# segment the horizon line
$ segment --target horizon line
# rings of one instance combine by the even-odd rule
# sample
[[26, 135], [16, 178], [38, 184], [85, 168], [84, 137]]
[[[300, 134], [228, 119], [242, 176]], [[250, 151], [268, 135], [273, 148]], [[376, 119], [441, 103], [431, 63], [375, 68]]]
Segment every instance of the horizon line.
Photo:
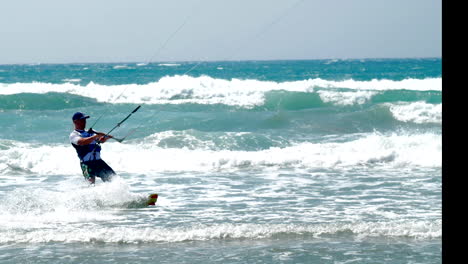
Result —
[[77, 64], [142, 64], [169, 63], [183, 63], [187, 64], [196, 63], [205, 63], [228, 62], [257, 62], [280, 61], [312, 61], [335, 60], [391, 60], [414, 59], [442, 59], [442, 56], [437, 57], [432, 56], [424, 57], [416, 56], [414, 57], [361, 57], [339, 58], [296, 59], [242, 59], [220, 60], [166, 60], [146, 62], [133, 60], [125, 61], [106, 62], [104, 61], [72, 62], [40, 62], [18, 63], [0, 63], [1, 66], [14, 65], [27, 65], [31, 66], [38, 65], [54, 65]]

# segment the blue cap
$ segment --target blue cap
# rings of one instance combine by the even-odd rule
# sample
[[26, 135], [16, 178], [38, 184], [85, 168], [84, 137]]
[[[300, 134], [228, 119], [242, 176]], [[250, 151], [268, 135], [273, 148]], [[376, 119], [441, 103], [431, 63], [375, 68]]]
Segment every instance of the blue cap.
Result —
[[90, 117], [91, 116], [88, 116], [80, 112], [76, 112], [73, 116], [72, 119], [73, 121], [82, 119], [86, 119]]

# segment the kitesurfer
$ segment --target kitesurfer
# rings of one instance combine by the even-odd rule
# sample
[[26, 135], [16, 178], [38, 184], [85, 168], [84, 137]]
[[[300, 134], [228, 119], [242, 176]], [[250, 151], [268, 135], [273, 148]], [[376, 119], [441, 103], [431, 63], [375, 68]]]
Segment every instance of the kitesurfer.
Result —
[[110, 181], [115, 172], [108, 164], [101, 159], [100, 154], [101, 149], [100, 144], [105, 142], [113, 136], [103, 133], [94, 131], [91, 129], [85, 132], [86, 120], [91, 117], [80, 112], [76, 112], [72, 118], [75, 128], [71, 133], [69, 138], [72, 145], [76, 150], [79, 158], [82, 171], [84, 178], [91, 184], [95, 184], [95, 177], [100, 177], [105, 182]]

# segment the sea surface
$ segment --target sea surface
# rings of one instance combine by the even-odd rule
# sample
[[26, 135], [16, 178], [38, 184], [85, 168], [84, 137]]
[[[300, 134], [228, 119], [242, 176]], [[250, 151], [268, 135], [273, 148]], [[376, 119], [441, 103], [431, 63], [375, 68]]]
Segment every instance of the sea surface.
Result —
[[[330, 263], [441, 263], [442, 88], [441, 58], [422, 58], [418, 59], [361, 59], [339, 60], [191, 62], [0, 65], [0, 263]], [[110, 184], [97, 179], [95, 186], [88, 186], [81, 173], [78, 156], [68, 140], [73, 127], [71, 117], [77, 110], [90, 115], [87, 126], [106, 133], [139, 105], [140, 109], [111, 134], [125, 140], [121, 143], [111, 139], [102, 145], [102, 157], [118, 174]], [[159, 199], [155, 206], [142, 206], [139, 201], [151, 193], [159, 193]]]

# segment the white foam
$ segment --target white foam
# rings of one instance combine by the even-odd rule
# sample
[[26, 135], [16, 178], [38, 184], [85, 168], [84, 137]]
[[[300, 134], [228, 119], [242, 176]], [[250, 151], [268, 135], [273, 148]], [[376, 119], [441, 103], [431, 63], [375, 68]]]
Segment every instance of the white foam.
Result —
[[[122, 152], [130, 155], [118, 158], [117, 163], [126, 166], [137, 162], [139, 168], [162, 170], [177, 171], [194, 171], [254, 168], [317, 168], [352, 167], [358, 165], [367, 165], [400, 166], [409, 165], [429, 167], [441, 167], [441, 135], [431, 134], [407, 135], [396, 135], [369, 134], [358, 139], [342, 143], [301, 143], [288, 147], [281, 148], [277, 147], [259, 151], [235, 151], [223, 150], [217, 151], [202, 149], [165, 149], [151, 146], [151, 140], [141, 145], [138, 149], [140, 156], [129, 146]], [[141, 160], [142, 157], [151, 157], [150, 160]], [[125, 171], [131, 171], [130, 167]], [[126, 162], [130, 157], [131, 161]]]
[[[301, 92], [314, 92], [315, 88], [331, 89], [331, 91], [320, 91], [320, 96], [326, 101], [340, 104], [363, 103], [378, 91], [405, 89], [419, 91], [441, 91], [442, 87], [441, 78], [414, 79], [406, 79], [399, 81], [386, 80], [356, 81], [351, 79], [342, 81], [329, 81], [318, 78], [298, 81], [281, 82], [234, 79], [230, 80], [218, 79], [206, 76], [195, 77], [175, 75], [163, 77], [159, 81], [146, 84], [102, 85], [91, 82], [85, 86], [71, 83], [57, 84], [32, 82], [28, 83], [0, 84], [0, 94], [37, 93], [57, 92], [74, 94], [94, 98], [101, 102], [115, 103], [176, 104], [192, 103], [203, 104], [221, 104], [247, 107], [251, 107], [264, 104], [266, 92], [279, 90]], [[346, 92], [332, 91], [336, 88], [344, 88], [355, 90]]]
[[329, 103], [333, 103], [336, 105], [348, 105], [363, 104], [370, 100], [378, 92], [374, 91], [368, 91], [364, 90], [360, 91], [349, 92], [327, 91], [322, 90], [318, 92], [323, 102]]
[[56, 146], [34, 144], [12, 141], [14, 145], [0, 151], [0, 164], [5, 165], [0, 168], [0, 173], [5, 174], [10, 174], [11, 169], [19, 171], [44, 174], [75, 174], [77, 169], [80, 170], [78, 158], [75, 150], [65, 145], [54, 145]]
[[42, 228], [26, 231], [19, 230], [7, 231], [0, 229], [0, 243], [33, 243], [62, 242], [66, 243], [79, 242], [129, 243], [177, 242], [186, 241], [198, 241], [240, 239], [258, 239], [271, 238], [277, 236], [295, 236], [317, 238], [324, 236], [337, 235], [354, 236], [358, 239], [377, 237], [399, 237], [415, 239], [441, 239], [441, 221], [393, 221], [395, 222], [373, 223], [366, 222], [346, 223], [320, 224], [231, 224], [197, 225], [173, 228], [163, 227], [132, 227], [128, 226], [114, 227], [94, 226], [90, 228], [78, 228], [72, 225], [55, 228]]
[[425, 123], [436, 123], [440, 124], [442, 121], [442, 104], [430, 104], [423, 102], [415, 102], [411, 103], [407, 103], [393, 104], [390, 106], [390, 110], [395, 119], [405, 122], [412, 122], [420, 124]]
[[69, 79], [62, 79], [62, 81], [67, 82], [79, 82], [82, 80], [78, 78], [71, 78]]
[[400, 81], [391, 80], [385, 79], [373, 79], [369, 81], [358, 81], [351, 79], [346, 80], [342, 81], [330, 81], [318, 79], [314, 79], [315, 86], [319, 87], [338, 88], [345, 88], [359, 90], [374, 90], [378, 91], [393, 90], [403, 90], [426, 91], [442, 91], [442, 78], [432, 78], [418, 79], [408, 78]]
[[129, 190], [129, 186], [121, 179], [117, 176], [109, 183], [96, 184], [96, 186], [89, 186], [83, 181], [76, 180], [68, 181], [62, 181], [54, 186], [53, 191], [36, 184], [33, 188], [26, 184], [24, 187], [15, 189], [4, 196], [0, 205], [2, 213], [0, 217], [0, 226], [11, 228], [18, 228], [29, 227], [40, 228], [52, 224], [91, 223], [95, 221], [113, 221], [124, 219], [124, 216], [112, 214], [112, 212], [106, 211], [105, 208], [124, 206], [133, 202], [137, 202], [145, 197], [147, 194], [133, 193]]
[[117, 65], [112, 67], [114, 68], [112, 69], [136, 69], [133, 67], [131, 67], [127, 65]]
[[[287, 147], [282, 148], [276, 147], [259, 151], [246, 151], [212, 150], [204, 148], [162, 148], [157, 145], [159, 138], [152, 135], [144, 143], [122, 144], [115, 142], [110, 142], [103, 144], [102, 158], [117, 171], [135, 173], [162, 172], [186, 172], [197, 171], [204, 172], [212, 170], [231, 170], [277, 168], [342, 168], [360, 166], [388, 166], [399, 167], [404, 166], [441, 167], [441, 135], [428, 133], [422, 134], [396, 134], [386, 135], [375, 133], [362, 135], [356, 139], [341, 143], [300, 143]], [[81, 174], [77, 157], [74, 149], [67, 145], [51, 146], [19, 143], [0, 151], [0, 163], [12, 167], [23, 169], [33, 173], [58, 175]], [[9, 169], [0, 167], [0, 174], [10, 174]]]
[[161, 63], [157, 65], [159, 66], [174, 67], [179, 66], [182, 64], [174, 63]]

